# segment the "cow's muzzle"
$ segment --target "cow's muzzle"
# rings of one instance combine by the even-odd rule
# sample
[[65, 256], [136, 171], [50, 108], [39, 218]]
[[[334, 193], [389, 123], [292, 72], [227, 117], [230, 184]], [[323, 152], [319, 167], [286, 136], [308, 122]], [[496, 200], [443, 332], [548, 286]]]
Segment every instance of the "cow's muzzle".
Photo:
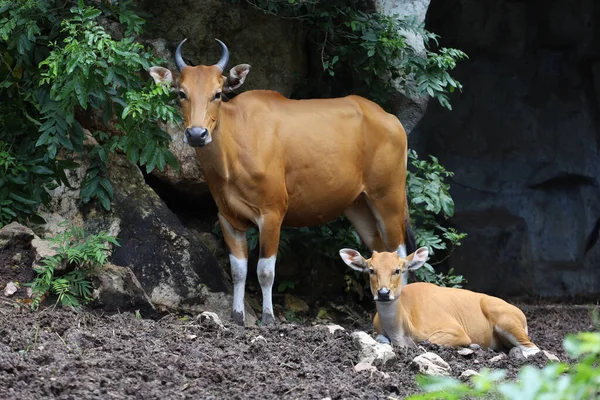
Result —
[[196, 147], [202, 147], [209, 143], [211, 140], [208, 130], [206, 128], [196, 127], [190, 127], [185, 130], [184, 142], [185, 142], [191, 146]]
[[377, 291], [377, 295], [375, 299], [375, 300], [381, 302], [388, 302], [392, 300], [394, 298], [391, 296], [391, 292], [390, 289], [383, 287], [385, 288], [381, 288]]

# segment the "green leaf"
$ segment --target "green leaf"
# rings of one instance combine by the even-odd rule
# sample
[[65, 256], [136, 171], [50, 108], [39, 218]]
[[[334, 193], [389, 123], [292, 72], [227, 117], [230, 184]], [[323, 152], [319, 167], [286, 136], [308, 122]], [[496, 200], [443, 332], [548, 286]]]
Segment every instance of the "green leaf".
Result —
[[53, 175], [54, 173], [55, 172], [48, 168], [47, 167], [38, 165], [31, 168], [30, 171], [35, 174], [42, 175]]
[[16, 192], [11, 192], [9, 195], [12, 199], [22, 204], [29, 205], [36, 205], [40, 203], [36, 201], [22, 196], [15, 193]]

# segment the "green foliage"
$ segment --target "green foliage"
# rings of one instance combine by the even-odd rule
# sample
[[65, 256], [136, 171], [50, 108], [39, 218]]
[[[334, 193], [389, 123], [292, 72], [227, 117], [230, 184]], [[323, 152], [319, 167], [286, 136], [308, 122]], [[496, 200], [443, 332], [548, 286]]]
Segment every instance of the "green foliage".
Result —
[[[454, 247], [458, 246], [466, 234], [457, 232], [455, 228], [442, 226], [439, 221], [452, 217], [454, 213], [454, 202], [449, 192], [450, 186], [444, 182], [445, 178], [450, 177], [454, 174], [441, 166], [436, 157], [430, 155], [430, 161], [419, 159], [417, 153], [413, 150], [409, 150], [408, 157], [413, 170], [407, 173], [407, 191], [410, 203], [410, 213], [414, 228], [416, 243], [418, 247], [426, 246], [429, 250], [430, 257], [441, 251], [447, 253], [442, 261], [447, 258]], [[461, 275], [454, 275], [452, 270], [445, 275], [437, 273], [428, 262], [423, 267], [415, 272], [419, 281], [431, 282], [443, 286], [460, 287], [465, 281]]]
[[561, 400], [586, 400], [597, 399], [600, 392], [600, 371], [598, 367], [600, 360], [600, 332], [583, 332], [575, 335], [568, 335], [563, 342], [563, 347], [571, 357], [578, 358], [577, 362], [572, 365], [561, 362], [551, 363], [540, 369], [530, 365], [523, 366], [518, 375], [517, 381], [504, 381], [505, 371], [501, 370], [491, 371], [486, 369], [482, 371], [480, 376], [473, 377], [471, 386], [453, 378], [445, 377], [433, 377], [421, 376], [417, 378], [419, 385], [427, 392], [407, 397], [413, 400], [438, 399], [489, 398], [513, 400], [542, 400], [546, 399]]
[[[114, 236], [104, 233], [93, 235], [86, 234], [82, 228], [73, 226], [51, 239], [57, 254], [42, 260], [42, 265], [34, 268], [37, 275], [33, 282], [27, 285], [32, 287], [34, 298], [32, 308], [37, 310], [43, 297], [48, 293], [57, 296], [57, 302], [60, 302], [63, 306], [76, 307], [82, 302], [90, 301], [92, 285], [88, 278], [88, 273], [94, 268], [104, 266], [111, 252], [110, 245], [120, 246]], [[61, 276], [56, 276], [56, 269], [62, 266], [70, 271]]]
[[[176, 166], [176, 160], [168, 150], [169, 136], [157, 126], [156, 121], [173, 122], [181, 120], [177, 110], [168, 103], [172, 100], [168, 88], [152, 84], [139, 73], [158, 61], [150, 53], [132, 39], [131, 34], [141, 32], [143, 20], [128, 10], [129, 1], [101, 3], [88, 1], [103, 10], [86, 6], [82, 0], [75, 7], [67, 8], [73, 2], [47, 1], [0, 1], [0, 73], [4, 77], [0, 84], [0, 96], [5, 99], [0, 106], [0, 226], [13, 220], [41, 222], [35, 213], [39, 206], [50, 201], [49, 191], [61, 183], [68, 185], [65, 170], [79, 166], [76, 161], [86, 160], [87, 172], [80, 192], [83, 203], [97, 199], [104, 208], [109, 209], [113, 193], [111, 184], [106, 176], [106, 163], [110, 153], [124, 153], [128, 159], [145, 167], [148, 172], [155, 168], [163, 169], [167, 164]], [[107, 131], [93, 130], [91, 134], [95, 140], [84, 146], [86, 139], [80, 120], [91, 113], [99, 114]], [[101, 18], [118, 19], [126, 28], [126, 39], [114, 40], [98, 22]]]
[[[341, 80], [346, 81], [348, 74], [365, 85], [363, 94], [381, 104], [387, 101], [393, 87], [389, 82], [395, 82], [403, 92], [409, 95], [420, 94], [427, 94], [439, 101], [442, 106], [451, 109], [447, 94], [461, 89], [462, 85], [450, 76], [449, 72], [455, 68], [457, 62], [468, 57], [460, 50], [443, 47], [434, 52], [431, 47], [438, 44], [437, 40], [438, 36], [426, 30], [423, 23], [419, 23], [415, 18], [403, 18], [359, 11], [366, 6], [362, 0], [345, 1], [336, 0], [246, 0], [250, 5], [267, 13], [288, 19], [300, 20], [309, 30], [310, 38], [319, 43], [321, 61], [324, 72], [333, 79], [338, 75], [342, 76]], [[411, 36], [422, 40], [426, 48], [422, 49], [415, 48]]]

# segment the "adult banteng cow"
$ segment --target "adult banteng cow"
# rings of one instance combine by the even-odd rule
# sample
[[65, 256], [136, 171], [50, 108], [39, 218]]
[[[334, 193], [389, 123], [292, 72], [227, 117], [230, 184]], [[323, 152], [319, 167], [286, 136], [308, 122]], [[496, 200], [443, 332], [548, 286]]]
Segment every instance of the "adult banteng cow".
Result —
[[[175, 51], [176, 65], [181, 74], [177, 89], [185, 124], [185, 142], [194, 147], [206, 181], [219, 210], [219, 220], [226, 243], [230, 251], [231, 270], [234, 289], [232, 319], [241, 326], [245, 323], [244, 298], [248, 253], [245, 231], [254, 224], [260, 231], [260, 256], [257, 269], [263, 296], [262, 323], [273, 323], [272, 289], [281, 226], [309, 226], [324, 223], [344, 214], [351, 222], [363, 241], [372, 250], [396, 252], [406, 258], [406, 232], [405, 219], [408, 215], [405, 191], [407, 156], [407, 135], [398, 119], [367, 99], [353, 95], [336, 99], [291, 100], [274, 91], [256, 90], [244, 92], [227, 102], [223, 102], [223, 93], [231, 92], [242, 85], [250, 70], [250, 64], [241, 64], [232, 68], [227, 77], [222, 75], [228, 62], [229, 52], [225, 44], [217, 40], [223, 49], [221, 58], [216, 65], [187, 66], [182, 57], [183, 40]], [[173, 76], [169, 69], [154, 66], [149, 71], [155, 82], [172, 82]]]

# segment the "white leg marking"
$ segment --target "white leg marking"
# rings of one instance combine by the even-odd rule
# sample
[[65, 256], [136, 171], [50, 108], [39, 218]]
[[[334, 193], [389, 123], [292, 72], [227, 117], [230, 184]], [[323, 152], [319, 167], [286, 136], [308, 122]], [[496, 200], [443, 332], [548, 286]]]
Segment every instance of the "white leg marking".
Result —
[[406, 258], [407, 256], [407, 252], [406, 245], [404, 244], [400, 244], [397, 250], [397, 254], [402, 258]]
[[526, 358], [533, 355], [537, 354], [541, 350], [536, 346], [528, 347], [521, 345], [515, 337], [502, 329], [495, 326], [494, 329], [496, 332], [508, 340], [511, 344], [519, 349]]
[[527, 358], [536, 354], [540, 352], [540, 349], [536, 346], [531, 347], [519, 346], [520, 349], [523, 355]]
[[234, 287], [233, 302], [233, 313], [241, 313], [244, 317], [245, 315], [244, 299], [246, 276], [247, 276], [247, 259], [240, 259], [230, 254], [231, 273]]
[[276, 255], [266, 258], [260, 258], [258, 263], [257, 270], [259, 282], [261, 286], [263, 298], [263, 322], [269, 323], [274, 322], [274, 318], [272, 300], [272, 290], [274, 281], [275, 271]]

